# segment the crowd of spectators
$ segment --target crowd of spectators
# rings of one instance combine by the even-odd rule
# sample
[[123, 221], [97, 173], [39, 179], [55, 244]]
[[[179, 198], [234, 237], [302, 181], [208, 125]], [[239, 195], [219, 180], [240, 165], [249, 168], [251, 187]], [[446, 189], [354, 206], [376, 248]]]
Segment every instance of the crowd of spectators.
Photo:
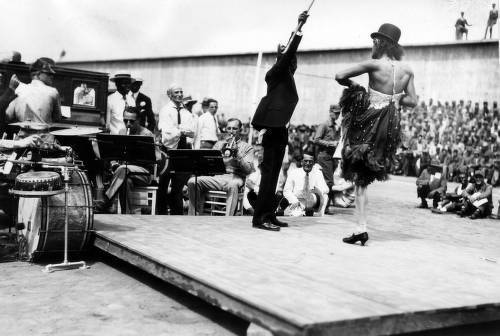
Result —
[[[483, 102], [482, 107], [479, 102], [473, 104], [470, 100], [466, 102], [462, 100], [442, 103], [431, 99], [427, 102], [423, 101], [415, 108], [403, 108], [401, 112], [402, 142], [393, 164], [391, 173], [395, 175], [417, 176], [431, 163], [445, 166], [447, 181], [460, 182], [459, 173], [472, 175], [474, 170], [482, 170], [487, 181], [494, 186], [500, 186], [500, 115], [496, 101], [491, 104]], [[289, 129], [289, 153], [291, 158], [298, 158], [305, 152], [314, 152], [315, 148], [313, 140], [317, 129], [316, 125], [309, 126], [303, 125], [291, 125]]]

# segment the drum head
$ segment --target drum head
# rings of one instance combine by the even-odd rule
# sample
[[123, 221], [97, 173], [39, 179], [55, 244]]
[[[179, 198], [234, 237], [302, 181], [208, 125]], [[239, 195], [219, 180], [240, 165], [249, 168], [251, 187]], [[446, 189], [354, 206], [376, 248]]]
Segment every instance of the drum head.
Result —
[[18, 223], [24, 223], [25, 227], [24, 229], [19, 231], [20, 236], [24, 237], [26, 245], [25, 250], [21, 253], [26, 253], [30, 261], [33, 256], [33, 254], [38, 248], [40, 238], [40, 234], [42, 213], [42, 198], [28, 198], [20, 197], [18, 205]]

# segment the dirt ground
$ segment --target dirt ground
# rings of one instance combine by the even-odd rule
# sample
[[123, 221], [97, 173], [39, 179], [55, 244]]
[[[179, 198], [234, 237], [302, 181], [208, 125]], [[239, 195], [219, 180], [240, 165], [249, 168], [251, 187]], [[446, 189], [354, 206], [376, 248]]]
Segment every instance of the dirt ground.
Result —
[[[42, 271], [43, 265], [24, 262], [0, 263], [0, 335], [52, 335], [56, 336], [115, 335], [245, 335], [248, 323], [206, 303], [137, 269], [109, 256], [99, 254], [91, 257], [90, 269], [63, 271], [47, 274]], [[446, 239], [446, 231], [452, 229], [454, 220], [469, 221], [472, 225], [460, 237], [460, 242], [464, 247], [480, 245], [495, 256], [498, 248], [493, 239], [486, 243], [475, 236], [495, 233], [500, 221], [488, 219], [472, 221], [468, 219], [460, 219], [453, 215], [436, 215], [427, 210], [414, 209], [418, 202], [414, 178], [394, 177], [390, 182], [373, 184], [369, 189], [371, 218], [380, 224], [379, 229], [391, 229], [387, 223], [397, 220], [407, 224], [406, 230], [413, 234], [423, 234], [418, 223], [423, 220], [429, 221], [441, 229], [442, 237], [437, 236], [432, 239]], [[495, 214], [500, 193], [498, 189], [494, 191]], [[340, 210], [336, 213], [351, 213], [352, 209]]]
[[95, 256], [95, 261], [89, 262], [91, 269], [59, 271], [48, 274], [43, 272], [43, 265], [33, 264], [25, 262], [12, 262], [0, 264], [1, 273], [0, 298], [0, 325], [2, 329], [0, 335], [52, 335], [77, 336], [94, 335], [120, 336], [129, 335], [244, 335], [247, 327], [248, 323], [218, 309], [155, 278], [120, 261], [108, 256]]

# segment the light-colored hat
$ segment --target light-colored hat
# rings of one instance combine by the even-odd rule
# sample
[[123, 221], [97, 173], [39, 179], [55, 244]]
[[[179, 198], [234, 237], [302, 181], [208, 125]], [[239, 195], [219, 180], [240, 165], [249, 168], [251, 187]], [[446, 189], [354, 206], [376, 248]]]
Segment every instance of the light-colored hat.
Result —
[[119, 72], [117, 72], [114, 76], [110, 78], [110, 81], [114, 82], [117, 80], [127, 80], [131, 82], [133, 81], [133, 79], [129, 73]]
[[141, 82], [145, 81], [143, 79], [142, 73], [138, 72], [135, 72], [132, 80], [134, 82]]

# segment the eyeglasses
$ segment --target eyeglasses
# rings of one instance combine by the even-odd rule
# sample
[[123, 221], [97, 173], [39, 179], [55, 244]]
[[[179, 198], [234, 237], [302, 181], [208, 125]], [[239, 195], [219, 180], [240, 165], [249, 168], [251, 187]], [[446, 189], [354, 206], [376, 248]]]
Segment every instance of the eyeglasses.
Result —
[[239, 127], [226, 127], [227, 130], [239, 130]]
[[133, 123], [136, 121], [133, 119], [125, 119], [123, 120], [125, 124], [130, 123], [128, 122]]

